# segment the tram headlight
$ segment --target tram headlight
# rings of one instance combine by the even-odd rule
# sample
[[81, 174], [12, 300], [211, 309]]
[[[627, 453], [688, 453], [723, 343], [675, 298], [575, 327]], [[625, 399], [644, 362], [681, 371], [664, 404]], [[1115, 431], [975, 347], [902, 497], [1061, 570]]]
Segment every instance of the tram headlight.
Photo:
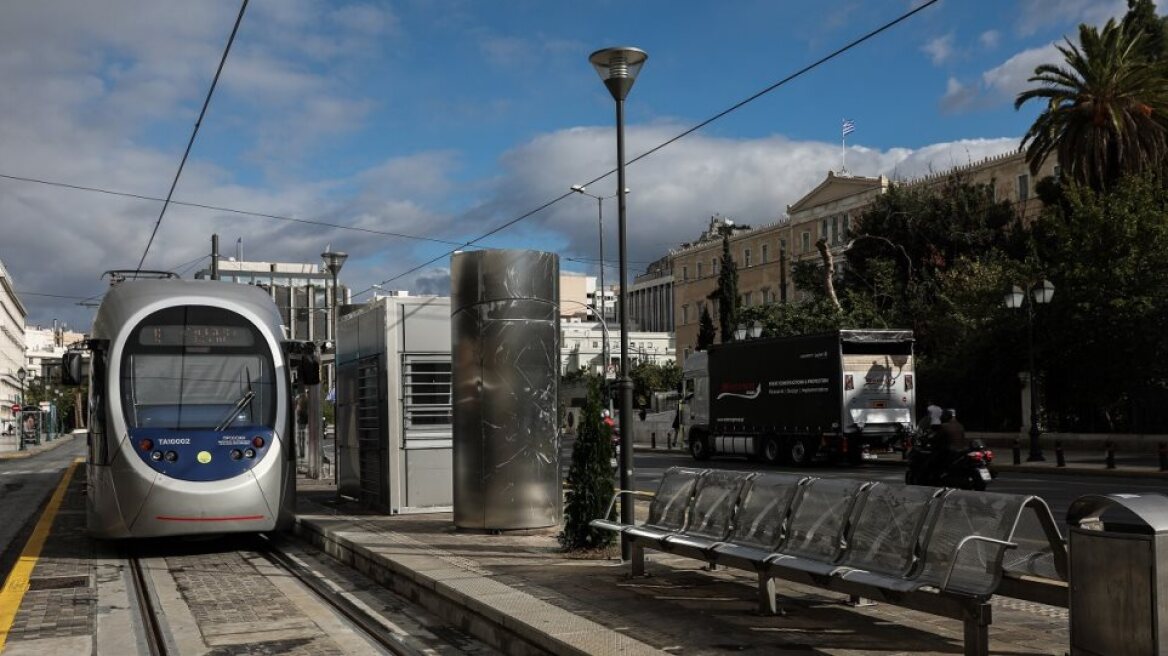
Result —
[[256, 453], [254, 449], [248, 448], [244, 453], [245, 456], [250, 459], [255, 457]]
[[238, 449], [232, 449], [230, 453], [231, 460], [240, 460], [243, 456], [242, 452]]
[[164, 456], [167, 462], [176, 462], [178, 458], [177, 452], [173, 451], [167, 451]]
[[255, 436], [252, 441], [253, 446], [257, 449], [264, 447], [265, 442], [264, 438], [261, 436]]
[[156, 461], [161, 461], [163, 457], [163, 453], [160, 451], [154, 451], [150, 454], [151, 460]]

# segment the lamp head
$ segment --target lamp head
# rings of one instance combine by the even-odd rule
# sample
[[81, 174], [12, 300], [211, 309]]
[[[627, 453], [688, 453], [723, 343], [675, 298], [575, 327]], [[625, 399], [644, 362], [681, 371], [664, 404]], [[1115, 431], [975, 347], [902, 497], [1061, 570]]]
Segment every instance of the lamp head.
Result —
[[1032, 297], [1034, 301], [1039, 304], [1044, 304], [1048, 303], [1052, 300], [1055, 289], [1053, 284], [1049, 280], [1043, 279], [1032, 291]]
[[20, 381], [24, 381], [28, 374], [27, 370], [21, 366], [16, 373], [17, 377]]
[[327, 269], [332, 275], [336, 275], [341, 269], [348, 256], [345, 252], [335, 252], [327, 249], [325, 252], [321, 253], [321, 257]]
[[640, 70], [647, 58], [647, 54], [643, 50], [633, 47], [612, 47], [596, 51], [590, 55], [589, 59], [612, 96], [617, 101], [623, 101], [631, 89]]
[[1005, 297], [1005, 301], [1008, 308], [1015, 309], [1020, 308], [1024, 300], [1024, 294], [1020, 286], [1014, 285]]

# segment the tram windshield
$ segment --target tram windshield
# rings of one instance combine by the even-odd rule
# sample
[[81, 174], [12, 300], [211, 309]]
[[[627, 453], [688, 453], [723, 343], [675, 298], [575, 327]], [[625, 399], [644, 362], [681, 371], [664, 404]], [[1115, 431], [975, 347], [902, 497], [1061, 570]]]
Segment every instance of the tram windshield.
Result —
[[127, 342], [122, 359], [121, 392], [127, 423], [130, 428], [148, 428], [222, 431], [245, 426], [271, 426], [274, 422], [276, 399], [274, 365], [266, 342], [258, 330], [242, 317], [224, 309], [205, 306], [185, 306], [165, 309], [151, 315], [136, 328]]

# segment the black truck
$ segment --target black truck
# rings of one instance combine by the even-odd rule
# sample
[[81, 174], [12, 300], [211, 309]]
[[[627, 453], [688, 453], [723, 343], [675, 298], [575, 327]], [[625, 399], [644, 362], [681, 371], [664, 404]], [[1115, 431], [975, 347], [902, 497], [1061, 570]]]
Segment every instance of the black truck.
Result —
[[825, 334], [752, 340], [715, 345], [706, 352], [693, 353], [684, 363], [680, 425], [694, 459], [703, 460], [716, 455], [744, 456], [767, 461], [806, 465], [819, 458], [857, 463], [863, 460], [870, 446], [883, 446], [912, 429], [915, 405], [912, 331], [905, 330], [840, 330]]

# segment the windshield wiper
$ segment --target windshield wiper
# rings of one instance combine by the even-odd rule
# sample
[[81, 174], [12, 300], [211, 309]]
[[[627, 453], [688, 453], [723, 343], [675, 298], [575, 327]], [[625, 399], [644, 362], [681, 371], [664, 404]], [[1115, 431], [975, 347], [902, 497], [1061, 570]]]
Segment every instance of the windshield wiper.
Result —
[[255, 396], [252, 386], [250, 374], [250, 368], [246, 369], [247, 377], [247, 389], [241, 397], [237, 400], [224, 418], [214, 429], [216, 431], [222, 431], [236, 419], [239, 413], [251, 403]]

